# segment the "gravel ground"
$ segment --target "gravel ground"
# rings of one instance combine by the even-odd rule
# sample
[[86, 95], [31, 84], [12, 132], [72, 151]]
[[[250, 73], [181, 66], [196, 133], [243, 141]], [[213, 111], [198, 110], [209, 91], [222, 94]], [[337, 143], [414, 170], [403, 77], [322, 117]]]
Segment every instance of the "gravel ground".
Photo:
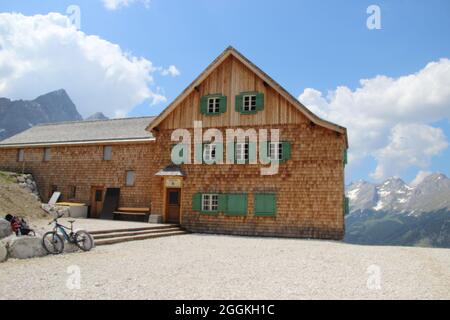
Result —
[[[181, 236], [153, 239], [98, 247], [87, 253], [76, 253], [25, 260], [10, 260], [0, 265], [0, 299], [227, 299], [450, 299], [450, 249], [440, 249], [396, 247], [378, 247], [351, 245], [337, 242], [310, 240], [243, 237], [190, 234]], [[68, 289], [67, 282], [77, 285], [73, 281], [73, 266], [78, 266], [81, 274], [80, 289]]]
[[[134, 228], [157, 226], [161, 226], [161, 224], [152, 224], [140, 222], [121, 221], [113, 220], [92, 219], [72, 218], [59, 218], [58, 222], [70, 228], [70, 223], [68, 223], [68, 220], [75, 220], [74, 227], [75, 230], [80, 229], [91, 231], [104, 230]], [[53, 218], [49, 216], [45, 219], [35, 219], [30, 222], [30, 226], [36, 231], [41, 234], [52, 229], [53, 225], [49, 226], [48, 224]]]

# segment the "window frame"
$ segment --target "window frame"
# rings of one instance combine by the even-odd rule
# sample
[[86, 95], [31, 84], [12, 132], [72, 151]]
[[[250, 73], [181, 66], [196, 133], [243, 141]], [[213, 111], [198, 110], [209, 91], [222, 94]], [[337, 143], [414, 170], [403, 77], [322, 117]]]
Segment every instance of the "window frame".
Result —
[[[256, 94], [243, 94], [242, 99], [242, 110], [245, 112], [256, 112], [257, 110], [257, 99]], [[246, 105], [246, 98], [248, 98], [248, 105]]]
[[69, 185], [69, 199], [76, 199], [76, 197], [77, 187], [75, 185], [71, 185], [70, 187]]
[[[250, 145], [248, 141], [244, 141], [246, 142], [236, 142], [234, 146], [235, 150], [235, 158], [236, 162], [247, 162], [249, 161]], [[244, 147], [243, 148], [240, 146], [244, 145]], [[243, 154], [243, 160], [241, 157]], [[238, 151], [239, 148], [239, 153]]]
[[[127, 187], [131, 187], [135, 186], [136, 178], [136, 174], [135, 170], [127, 170], [125, 176], [125, 186]], [[132, 174], [132, 183], [129, 183], [129, 174]]]
[[[207, 106], [206, 113], [211, 115], [212, 114], [219, 114], [220, 112], [220, 101], [221, 97], [219, 96], [215, 96], [211, 97], [208, 97], [207, 100]], [[210, 112], [211, 100], [212, 102], [212, 106], [213, 110], [211, 111]]]
[[17, 158], [17, 162], [24, 162], [25, 160], [25, 149], [21, 148], [19, 150], [18, 148]]
[[50, 161], [51, 159], [51, 149], [50, 147], [46, 147], [45, 149], [44, 147], [43, 157], [43, 161], [46, 162]]
[[[272, 161], [282, 161], [283, 159], [283, 143], [282, 141], [274, 142], [270, 141], [268, 147], [268, 158]], [[276, 157], [273, 156], [272, 151], [272, 145], [273, 147], [276, 143], [278, 147], [274, 147], [274, 150], [276, 150], [276, 154], [275, 152]]]
[[[204, 162], [213, 162], [217, 160], [217, 144], [215, 143], [205, 143], [203, 146], [203, 158]], [[213, 155], [214, 152], [214, 157]]]
[[[112, 160], [112, 156], [113, 150], [112, 146], [108, 145], [107, 146], [103, 146], [103, 161], [110, 161]], [[107, 150], [111, 150], [109, 151], [109, 155], [107, 158]]]
[[[202, 193], [201, 196], [201, 212], [206, 213], [217, 213], [219, 210], [219, 194], [217, 193]], [[213, 201], [214, 202], [216, 203], [214, 205]]]

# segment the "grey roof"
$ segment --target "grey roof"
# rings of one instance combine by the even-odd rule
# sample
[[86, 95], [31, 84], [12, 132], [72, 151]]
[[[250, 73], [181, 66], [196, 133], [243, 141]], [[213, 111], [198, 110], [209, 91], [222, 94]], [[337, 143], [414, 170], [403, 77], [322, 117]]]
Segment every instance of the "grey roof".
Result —
[[155, 117], [137, 117], [135, 118], [129, 118], [86, 121], [63, 122], [48, 124], [41, 124], [34, 126], [27, 130], [6, 139], [0, 142], [0, 147], [4, 147], [14, 145], [35, 145], [58, 144], [65, 144], [89, 142], [110, 141], [139, 140], [147, 140], [153, 138], [152, 134], [144, 129], [148, 126]]
[[183, 170], [178, 166], [173, 164], [171, 164], [162, 169], [155, 174], [157, 176], [185, 176], [185, 174]]

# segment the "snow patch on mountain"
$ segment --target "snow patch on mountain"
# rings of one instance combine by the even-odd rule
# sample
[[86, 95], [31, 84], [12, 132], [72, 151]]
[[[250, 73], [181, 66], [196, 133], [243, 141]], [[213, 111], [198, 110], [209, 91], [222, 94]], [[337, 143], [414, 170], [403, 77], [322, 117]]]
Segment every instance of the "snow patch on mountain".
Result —
[[442, 173], [435, 173], [427, 176], [419, 183], [415, 185], [408, 185], [404, 181], [397, 177], [390, 178], [380, 184], [375, 184], [361, 180], [348, 186], [346, 192], [347, 197], [350, 199], [350, 213], [361, 212], [369, 210], [411, 215], [415, 215], [445, 208], [450, 208], [450, 179]]

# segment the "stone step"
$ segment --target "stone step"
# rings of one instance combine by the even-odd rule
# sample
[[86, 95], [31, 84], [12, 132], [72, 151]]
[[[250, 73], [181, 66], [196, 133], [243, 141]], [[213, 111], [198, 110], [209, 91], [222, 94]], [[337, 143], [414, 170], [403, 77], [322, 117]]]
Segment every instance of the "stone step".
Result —
[[115, 229], [103, 230], [89, 231], [90, 234], [94, 236], [96, 235], [103, 234], [113, 233], [124, 232], [133, 232], [138, 231], [157, 230], [168, 229], [170, 228], [179, 227], [179, 225], [173, 224], [166, 224], [164, 225], [159, 226], [143, 227], [131, 228]]
[[141, 230], [135, 231], [137, 230], [129, 231], [124, 231], [108, 233], [98, 234], [94, 234], [93, 236], [95, 240], [100, 239], [114, 238], [130, 236], [134, 236], [147, 234], [158, 233], [166, 232], [181, 231], [182, 229], [178, 227], [173, 227], [171, 228], [156, 229], [148, 230]]
[[95, 245], [97, 246], [113, 244], [131, 241], [142, 240], [156, 238], [172, 236], [179, 235], [187, 234], [188, 232], [180, 229], [179, 231], [168, 232], [148, 233], [140, 235], [111, 238], [103, 239], [99, 240], [95, 240]]

